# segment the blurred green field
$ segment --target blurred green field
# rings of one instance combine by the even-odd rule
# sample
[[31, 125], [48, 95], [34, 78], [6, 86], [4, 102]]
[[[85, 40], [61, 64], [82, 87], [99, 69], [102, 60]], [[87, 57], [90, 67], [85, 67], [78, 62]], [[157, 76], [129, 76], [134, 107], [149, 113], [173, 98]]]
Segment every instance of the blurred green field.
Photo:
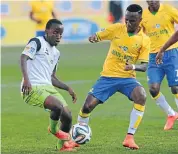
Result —
[[[146, 154], [178, 154], [178, 120], [173, 130], [166, 132], [162, 130], [165, 123], [166, 117], [164, 113], [159, 109], [151, 98], [149, 94], [148, 95], [146, 110], [143, 120], [135, 136], [135, 139], [141, 150], [135, 151], [128, 150], [122, 147], [122, 142], [126, 134], [129, 123], [130, 112], [132, 109], [132, 103], [124, 96], [118, 93], [117, 93], [104, 104], [95, 109], [92, 114], [90, 124], [93, 134], [91, 142], [81, 147], [77, 153], [82, 154], [127, 154], [131, 153]], [[39, 108], [35, 107], [29, 106], [23, 102], [20, 96], [20, 90], [21, 74], [19, 66], [19, 57], [24, 47], [3, 47], [1, 51], [1, 65], [2, 81], [1, 85], [2, 95], [2, 143], [2, 154], [55, 154], [60, 153], [55, 150], [56, 139], [51, 135], [47, 133], [48, 119], [48, 113]], [[78, 101], [76, 105], [72, 104], [70, 96], [65, 91], [60, 91], [68, 102], [73, 115], [73, 124], [75, 124], [78, 112], [85, 99], [87, 93], [98, 77], [100, 72], [110, 44], [102, 44], [60, 45], [59, 48], [61, 51], [61, 58], [58, 71], [58, 77], [70, 85], [76, 92], [78, 96]], [[174, 98], [171, 94], [166, 82], [164, 81], [162, 85], [162, 93], [165, 94], [168, 101], [174, 109], [178, 110], [175, 105]], [[148, 93], [148, 88], [145, 73], [138, 73], [138, 79], [144, 86]]]

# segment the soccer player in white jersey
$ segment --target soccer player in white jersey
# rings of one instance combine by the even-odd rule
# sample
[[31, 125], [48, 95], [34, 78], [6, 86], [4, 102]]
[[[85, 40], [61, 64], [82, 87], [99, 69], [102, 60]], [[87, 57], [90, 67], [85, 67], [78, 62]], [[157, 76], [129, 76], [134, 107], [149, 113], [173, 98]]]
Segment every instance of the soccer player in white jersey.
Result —
[[[22, 95], [24, 102], [30, 105], [37, 106], [41, 107], [50, 111], [50, 124], [48, 128], [48, 131], [58, 138], [58, 142], [57, 147], [60, 151], [75, 151], [74, 147], [78, 146], [78, 144], [74, 143], [70, 138], [69, 132], [71, 128], [72, 122], [72, 118], [70, 110], [67, 108], [67, 104], [65, 100], [59, 92], [54, 88], [56, 87], [60, 89], [66, 90], [72, 97], [74, 103], [76, 103], [76, 95], [72, 89], [61, 81], [56, 77], [57, 64], [60, 56], [60, 53], [56, 47], [61, 40], [64, 28], [62, 22], [56, 19], [50, 19], [46, 25], [45, 36], [33, 38], [29, 41], [21, 55], [21, 69], [23, 76], [22, 84], [21, 85], [21, 89]], [[59, 129], [59, 119], [61, 124]]]

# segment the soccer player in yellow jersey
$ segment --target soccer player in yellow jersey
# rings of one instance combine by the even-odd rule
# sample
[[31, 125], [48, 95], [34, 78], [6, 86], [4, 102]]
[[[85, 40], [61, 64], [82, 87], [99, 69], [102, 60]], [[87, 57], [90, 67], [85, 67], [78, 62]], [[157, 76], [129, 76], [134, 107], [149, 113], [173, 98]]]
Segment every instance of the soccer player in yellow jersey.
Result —
[[168, 48], [164, 53], [163, 59], [163, 63], [158, 65], [157, 63], [156, 65], [156, 56], [159, 51], [164, 44], [173, 34], [175, 32], [174, 27], [174, 23], [178, 23], [178, 10], [173, 7], [169, 5], [162, 4], [161, 5], [159, 1], [147, 1], [148, 5], [148, 9], [146, 9], [143, 13], [143, 19], [141, 24], [144, 28], [144, 32], [150, 37], [151, 45], [151, 50], [149, 58], [148, 71], [147, 70], [149, 89], [150, 93], [158, 106], [167, 114], [167, 121], [164, 127], [164, 130], [170, 130], [173, 126], [174, 122], [178, 119], [178, 113], [175, 112], [170, 106], [167, 102], [164, 96], [160, 91], [160, 86], [163, 79], [165, 75], [166, 75], [169, 87], [171, 87], [171, 91], [175, 96], [175, 100], [178, 107], [178, 43], [176, 43]]
[[[110, 48], [107, 56], [104, 63], [103, 70], [100, 77], [90, 91], [80, 112], [78, 116], [78, 122], [82, 124], [88, 124], [91, 111], [99, 104], [103, 104], [107, 99], [117, 92], [124, 94], [129, 99], [134, 102], [130, 117], [130, 122], [127, 135], [122, 145], [131, 149], [139, 149], [138, 145], [135, 143], [133, 135], [134, 135], [140, 123], [144, 113], [146, 98], [146, 94], [144, 89], [140, 83], [136, 79], [136, 75], [135, 71], [146, 71], [149, 53], [150, 47], [150, 41], [148, 37], [143, 33], [139, 26], [142, 18], [142, 8], [138, 5], [134, 4], [127, 7], [126, 11], [125, 24], [116, 23], [110, 26], [102, 31], [98, 32], [89, 38], [89, 41], [93, 43], [105, 40], [110, 40]], [[139, 60], [141, 63], [136, 65]]]
[[36, 37], [40, 36], [44, 36], [45, 34], [45, 29], [46, 23], [47, 23], [49, 19], [56, 18], [56, 13], [55, 15], [53, 1], [50, 1], [40, 0], [38, 1], [31, 1], [30, 4], [31, 8], [30, 15], [30, 19], [36, 23]]

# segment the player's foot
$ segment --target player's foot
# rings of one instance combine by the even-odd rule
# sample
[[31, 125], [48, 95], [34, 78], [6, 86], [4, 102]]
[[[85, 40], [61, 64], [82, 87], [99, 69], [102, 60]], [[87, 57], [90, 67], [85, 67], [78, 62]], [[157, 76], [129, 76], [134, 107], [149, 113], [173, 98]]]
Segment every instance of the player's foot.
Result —
[[57, 131], [54, 135], [51, 131], [49, 126], [48, 128], [48, 132], [49, 132], [55, 136], [59, 139], [62, 140], [66, 140], [66, 141], [70, 140], [70, 134], [62, 131], [61, 130]]
[[175, 121], [178, 120], [178, 113], [176, 113], [175, 116], [169, 116], [167, 117], [167, 121], [164, 127], [164, 130], [168, 130], [172, 129], [173, 126]]
[[81, 146], [72, 140], [71, 140], [67, 142], [71, 145], [73, 145], [73, 147], [79, 147]]
[[127, 135], [124, 141], [123, 142], [123, 146], [133, 150], [135, 150], [139, 149], [138, 145], [135, 143], [133, 135], [127, 134]]
[[62, 142], [64, 141], [61, 142], [60, 140], [57, 142], [56, 149], [60, 151], [64, 151], [73, 152], [77, 150], [75, 148], [74, 150], [74, 145], [70, 144], [69, 141], [66, 141]]
[[78, 150], [71, 148], [67, 148], [63, 147], [58, 151], [63, 152], [76, 152]]

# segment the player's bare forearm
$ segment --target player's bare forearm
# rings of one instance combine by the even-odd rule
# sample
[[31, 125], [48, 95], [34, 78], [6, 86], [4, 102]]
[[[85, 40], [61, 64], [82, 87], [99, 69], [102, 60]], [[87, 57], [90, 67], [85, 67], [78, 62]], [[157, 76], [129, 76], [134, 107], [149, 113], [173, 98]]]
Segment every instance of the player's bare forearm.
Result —
[[129, 64], [127, 60], [125, 67], [125, 69], [123, 70], [128, 71], [133, 70], [137, 71], [144, 72], [147, 70], [147, 63], [145, 62], [141, 62], [141, 64], [135, 64], [137, 65]]
[[69, 90], [69, 86], [68, 86], [57, 78], [55, 75], [52, 75], [52, 82], [53, 86], [58, 87], [56, 88], [62, 89], [68, 91]]
[[176, 31], [171, 37], [164, 45], [161, 50], [161, 52], [163, 52], [172, 45], [178, 41], [178, 31]]
[[29, 80], [27, 72], [27, 60], [30, 58], [26, 55], [22, 54], [21, 57], [20, 61], [21, 63], [21, 69], [23, 76], [24, 80]]
[[138, 65], [135, 65], [135, 71], [145, 72], [147, 69], [147, 63], [142, 63]]
[[35, 22], [37, 23], [41, 23], [41, 21], [36, 19], [34, 16], [34, 13], [32, 12], [30, 12], [30, 19]]
[[52, 10], [52, 14], [53, 18], [57, 19], [56, 13], [53, 11]]

